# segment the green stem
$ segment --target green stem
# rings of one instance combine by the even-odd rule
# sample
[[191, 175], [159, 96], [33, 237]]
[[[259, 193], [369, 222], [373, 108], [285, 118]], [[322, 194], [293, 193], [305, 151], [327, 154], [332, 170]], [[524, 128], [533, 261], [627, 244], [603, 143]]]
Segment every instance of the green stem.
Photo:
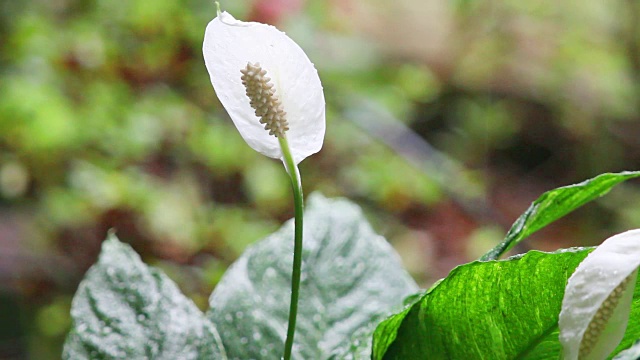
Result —
[[293, 270], [292, 269], [291, 296], [287, 335], [285, 343], [284, 360], [290, 360], [291, 356], [295, 332], [298, 304], [300, 286], [302, 258], [303, 230], [303, 194], [299, 169], [294, 161], [286, 137], [279, 137], [280, 146], [282, 150], [285, 166], [290, 177], [292, 186], [294, 200], [295, 214], [294, 225], [295, 223]]

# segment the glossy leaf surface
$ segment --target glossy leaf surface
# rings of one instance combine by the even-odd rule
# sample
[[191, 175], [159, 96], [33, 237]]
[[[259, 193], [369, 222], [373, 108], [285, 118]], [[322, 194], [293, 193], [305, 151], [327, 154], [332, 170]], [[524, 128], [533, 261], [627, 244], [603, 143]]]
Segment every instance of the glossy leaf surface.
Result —
[[613, 187], [622, 182], [640, 176], [640, 172], [605, 173], [580, 183], [551, 190], [546, 192], [537, 199], [531, 205], [514, 223], [503, 241], [484, 255], [480, 260], [494, 260], [498, 258], [518, 243], [530, 235], [585, 204], [608, 193]]
[[[592, 248], [574, 248], [551, 253], [534, 251], [507, 259], [487, 262], [479, 261], [457, 267], [449, 275], [409, 308], [383, 321], [378, 327], [374, 335], [373, 359], [494, 359], [499, 360], [524, 359], [557, 359], [563, 351], [558, 336], [558, 319], [567, 280]], [[636, 284], [629, 323], [624, 337], [614, 354], [631, 346], [640, 336], [640, 291]]]
[[386, 320], [378, 327], [374, 336], [374, 359], [406, 359], [417, 354], [429, 354], [428, 359], [549, 359], [551, 354], [557, 354], [560, 350], [557, 332], [557, 323], [567, 279], [589, 251], [585, 248], [555, 253], [544, 253], [533, 251], [521, 256], [502, 261], [476, 262], [457, 267], [441, 282], [408, 309]]

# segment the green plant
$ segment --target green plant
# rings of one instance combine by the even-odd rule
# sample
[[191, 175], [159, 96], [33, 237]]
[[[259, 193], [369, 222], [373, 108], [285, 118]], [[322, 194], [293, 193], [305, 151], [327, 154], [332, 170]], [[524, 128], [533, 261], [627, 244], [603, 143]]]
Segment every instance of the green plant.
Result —
[[[205, 59], [216, 92], [247, 143], [258, 152], [283, 161], [294, 192], [295, 218], [277, 232], [249, 248], [226, 273], [209, 299], [210, 309], [203, 315], [161, 271], [147, 267], [130, 247], [119, 242], [113, 233], [104, 243], [99, 261], [88, 271], [75, 296], [72, 307], [73, 324], [64, 347], [64, 359], [152, 358], [157, 359], [247, 359], [251, 358], [352, 359], [548, 359], [563, 356], [567, 359], [635, 358], [640, 337], [640, 294], [636, 285], [640, 243], [638, 230], [611, 237], [598, 248], [572, 248], [550, 253], [532, 251], [500, 261], [500, 256], [530, 235], [586, 203], [601, 196], [621, 182], [640, 176], [640, 172], [603, 174], [585, 182], [549, 191], [536, 200], [509, 230], [504, 241], [476, 261], [458, 267], [427, 291], [421, 291], [401, 266], [397, 256], [385, 240], [373, 232], [358, 207], [343, 199], [332, 200], [313, 194], [303, 217], [302, 189], [297, 163], [320, 149], [324, 133], [324, 98], [316, 71], [298, 46], [271, 26], [237, 21], [227, 14], [219, 14], [208, 26], [204, 47]], [[597, 273], [602, 282], [588, 282], [590, 272]], [[290, 302], [283, 301], [290, 286], [292, 290]]]

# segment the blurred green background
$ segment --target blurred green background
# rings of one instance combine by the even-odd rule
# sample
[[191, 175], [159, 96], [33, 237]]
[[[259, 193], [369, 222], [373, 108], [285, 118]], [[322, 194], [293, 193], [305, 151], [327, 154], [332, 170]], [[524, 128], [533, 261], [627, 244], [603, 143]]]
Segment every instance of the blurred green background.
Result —
[[[500, 239], [517, 216], [544, 191], [595, 176], [602, 172], [640, 169], [640, 2], [629, 0], [601, 2], [568, 1], [364, 0], [223, 0], [221, 6], [239, 19], [274, 23], [301, 45], [318, 68], [327, 99], [327, 132], [323, 150], [300, 164], [305, 191], [348, 197], [363, 207], [374, 227], [398, 249], [407, 268], [424, 287], [444, 276], [455, 266], [478, 257]], [[211, 0], [35, 0], [22, 1], [0, 0], [0, 359], [57, 359], [68, 328], [71, 298], [86, 269], [96, 260], [102, 239], [111, 227], [137, 250], [146, 262], [162, 268], [200, 308], [207, 309], [207, 298], [226, 269], [248, 245], [273, 231], [293, 215], [289, 185], [281, 164], [256, 153], [244, 143], [215, 96], [200, 52], [205, 26], [216, 14]], [[631, 182], [539, 233], [517, 251], [596, 244], [615, 232], [640, 227], [640, 187]]]

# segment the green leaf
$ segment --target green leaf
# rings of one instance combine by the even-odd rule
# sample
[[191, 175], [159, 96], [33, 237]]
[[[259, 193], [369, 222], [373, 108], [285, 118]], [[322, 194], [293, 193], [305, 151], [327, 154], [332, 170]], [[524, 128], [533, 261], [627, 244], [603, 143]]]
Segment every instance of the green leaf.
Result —
[[[380, 323], [374, 334], [373, 359], [405, 359], [409, 358], [448, 359], [494, 359], [498, 360], [527, 359], [557, 359], [561, 353], [557, 324], [567, 281], [578, 265], [593, 248], [573, 248], [550, 253], [534, 251], [507, 259], [486, 262], [478, 261], [458, 267], [447, 277], [431, 288], [414, 304]], [[617, 360], [640, 359], [640, 279], [635, 286], [630, 316], [624, 337], [610, 357]]]
[[[312, 195], [305, 216], [301, 291], [293, 359], [370, 359], [371, 334], [377, 322], [396, 308], [401, 308], [404, 297], [417, 291], [417, 285], [402, 268], [398, 256], [384, 238], [375, 234], [364, 218], [359, 208], [345, 200], [330, 200], [318, 195]], [[288, 317], [293, 246], [293, 222], [289, 221], [277, 232], [252, 246], [232, 265], [216, 288], [210, 299], [211, 310], [206, 314], [217, 325], [229, 357], [243, 359], [276, 359], [281, 358]]]
[[479, 259], [483, 261], [497, 259], [525, 238], [588, 202], [606, 194], [616, 185], [629, 179], [640, 177], [640, 171], [633, 172], [606, 173], [580, 183], [559, 188], [546, 192], [537, 199], [531, 205], [515, 222], [507, 234], [505, 240], [492, 249]]
[[373, 359], [415, 359], [417, 354], [422, 354], [417, 358], [440, 359], [554, 359], [560, 352], [557, 323], [566, 281], [592, 248], [576, 248], [553, 253], [532, 252], [505, 260], [485, 262], [478, 261], [458, 267], [446, 278], [410, 307], [382, 322], [375, 331], [373, 342]]
[[159, 270], [147, 267], [131, 247], [118, 241], [115, 235], [110, 235], [103, 245], [98, 262], [90, 268], [74, 296], [71, 312], [73, 324], [64, 346], [63, 358], [71, 360], [86, 359], [227, 359], [214, 326], [189, 299], [182, 295], [174, 283]]

